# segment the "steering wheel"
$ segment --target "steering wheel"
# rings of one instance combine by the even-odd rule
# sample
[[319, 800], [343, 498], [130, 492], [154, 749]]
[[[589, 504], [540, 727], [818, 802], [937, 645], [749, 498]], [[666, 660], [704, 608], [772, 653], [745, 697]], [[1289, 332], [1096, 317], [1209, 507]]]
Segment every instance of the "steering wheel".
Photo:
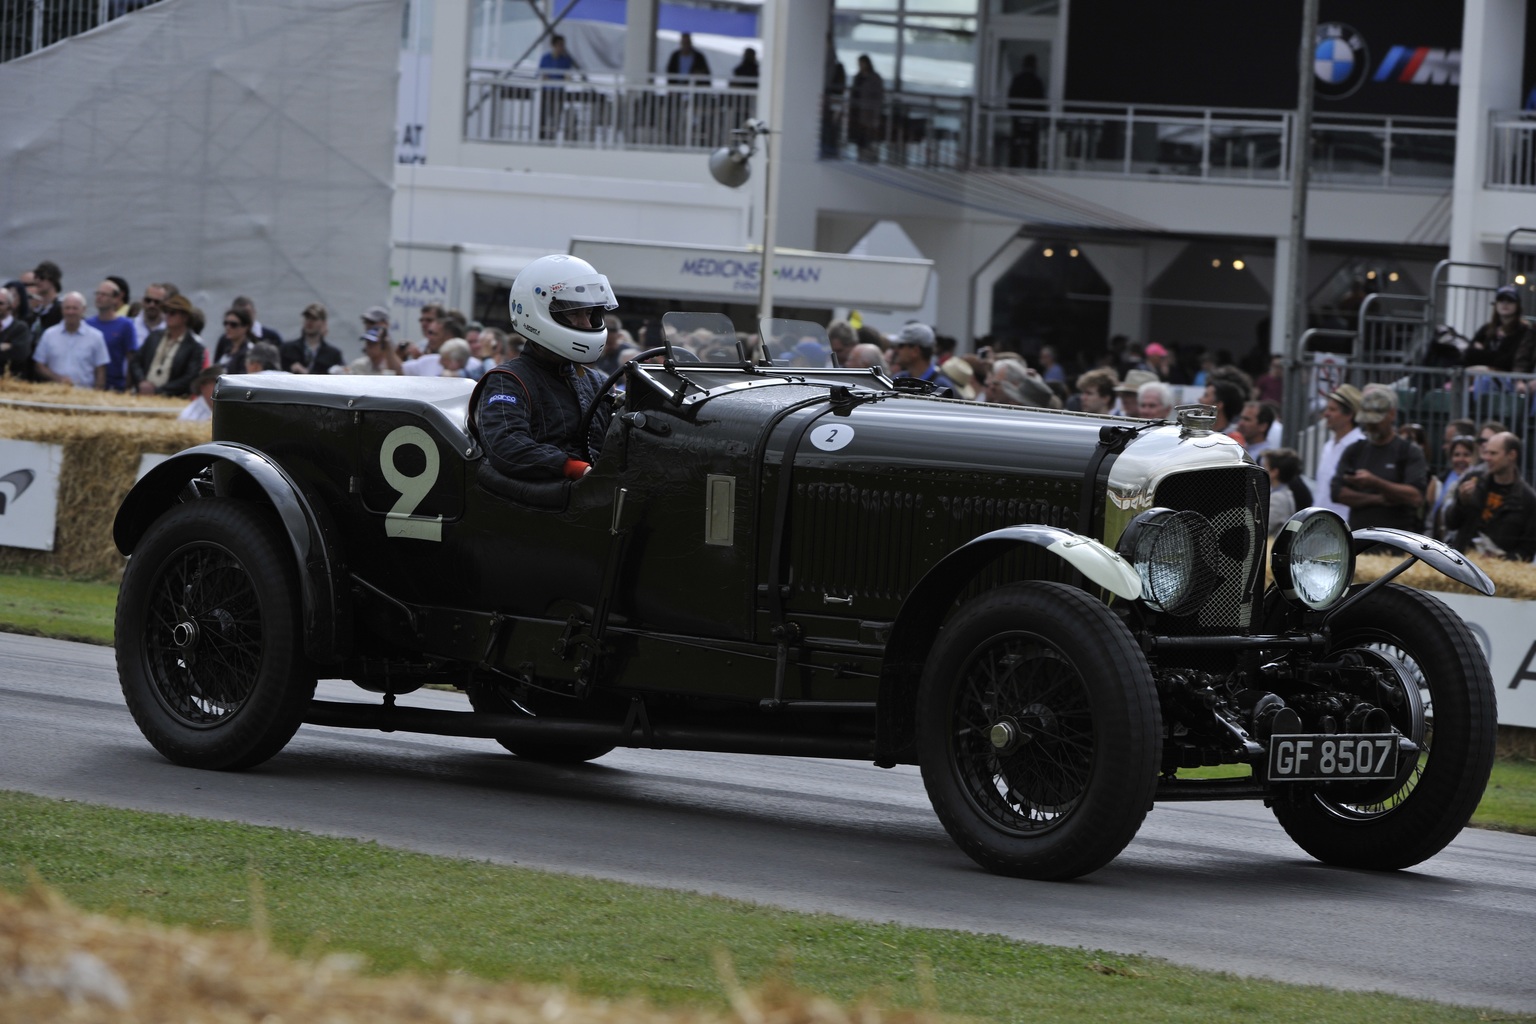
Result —
[[584, 443], [589, 443], [590, 428], [600, 401], [632, 365], [668, 352], [666, 346], [657, 346], [643, 351], [632, 357], [609, 375], [600, 385], [591, 403], [583, 416], [578, 435]]

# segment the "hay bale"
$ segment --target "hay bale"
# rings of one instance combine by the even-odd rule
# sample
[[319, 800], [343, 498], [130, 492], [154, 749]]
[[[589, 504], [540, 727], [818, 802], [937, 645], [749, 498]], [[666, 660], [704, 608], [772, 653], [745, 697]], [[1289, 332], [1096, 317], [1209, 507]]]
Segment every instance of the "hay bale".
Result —
[[74, 409], [106, 412], [110, 410], [133, 415], [162, 416], [173, 418], [187, 404], [187, 399], [139, 395], [72, 387], [57, 383], [32, 383], [0, 375], [0, 407], [47, 410], [55, 406], [57, 411], [70, 411]]
[[[72, 411], [49, 412], [0, 404], [0, 437], [62, 445], [55, 548], [52, 552], [0, 547], [0, 572], [24, 568], [81, 578], [116, 578], [125, 563], [112, 541], [111, 528], [118, 507], [134, 483], [142, 454], [170, 454], [212, 439], [210, 422], [184, 422], [172, 418]], [[123, 398], [53, 385], [62, 394]], [[186, 404], [178, 400], [154, 399], [162, 405], [169, 400], [178, 410]]]
[[[1536, 565], [1468, 554], [1467, 559], [1485, 571], [1496, 586], [1496, 597], [1528, 600], [1536, 599]], [[1417, 562], [1394, 581], [1420, 590], [1469, 593], [1473, 591], [1422, 562]], [[1362, 583], [1375, 580], [1397, 566], [1405, 556], [1398, 553], [1384, 555], [1365, 555], [1357, 558], [1355, 581]]]
[[577, 996], [557, 987], [508, 982], [494, 983], [457, 975], [432, 980], [409, 976], [371, 978], [360, 974], [361, 958], [332, 955], [316, 961], [296, 960], [272, 951], [262, 935], [243, 932], [204, 934], [82, 913], [51, 892], [38, 887], [23, 900], [0, 891], [0, 1021], [81, 1021], [90, 1024], [138, 1020], [253, 1022], [268, 1020], [382, 1024], [401, 1022], [473, 1022], [491, 1024], [920, 1024], [934, 1018], [865, 1006], [852, 1010], [781, 986], [760, 992], [744, 992], [727, 976], [721, 980], [735, 1013], [729, 1017], [698, 1010], [665, 1011], [634, 1001], [614, 1003]]

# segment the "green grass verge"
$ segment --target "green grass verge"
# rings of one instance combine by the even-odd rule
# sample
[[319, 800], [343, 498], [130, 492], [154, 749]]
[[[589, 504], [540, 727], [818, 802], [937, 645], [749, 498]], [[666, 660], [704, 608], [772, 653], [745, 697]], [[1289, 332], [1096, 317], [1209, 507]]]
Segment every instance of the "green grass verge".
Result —
[[113, 625], [117, 595], [116, 583], [81, 582], [28, 574], [0, 574], [0, 631], [5, 631], [110, 645], [113, 639]]
[[[307, 958], [342, 951], [364, 954], [375, 972], [410, 970], [433, 976], [457, 970], [486, 978], [559, 983], [600, 998], [638, 996], [664, 1006], [728, 1008], [713, 966], [716, 952], [725, 951], [748, 986], [772, 976], [846, 1004], [867, 997], [886, 1007], [927, 1009], [980, 1021], [1169, 1021], [1228, 1019], [1256, 1022], [1476, 1021], [1489, 1019], [1474, 1009], [1245, 979], [1177, 967], [1154, 959], [1034, 945], [991, 936], [854, 922], [833, 917], [773, 910], [741, 902], [401, 852], [371, 844], [274, 829], [104, 808], [0, 792], [0, 887], [19, 892], [34, 874], [83, 909], [202, 929], [241, 929], [253, 923], [253, 892], [276, 947]], [[1027, 883], [1021, 883], [1021, 906], [1027, 907]]]
[[1521, 758], [1505, 758], [1495, 762], [1489, 783], [1470, 824], [1479, 827], [1536, 835], [1536, 762]]

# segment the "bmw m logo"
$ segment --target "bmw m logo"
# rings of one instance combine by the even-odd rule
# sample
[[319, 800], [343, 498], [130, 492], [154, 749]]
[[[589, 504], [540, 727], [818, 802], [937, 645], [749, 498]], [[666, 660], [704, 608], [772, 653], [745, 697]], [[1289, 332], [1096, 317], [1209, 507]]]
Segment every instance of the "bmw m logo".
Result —
[[1315, 89], [1319, 96], [1334, 99], [1346, 97], [1354, 93], [1369, 76], [1370, 60], [1369, 50], [1364, 38], [1353, 28], [1338, 21], [1318, 25], [1314, 59]]

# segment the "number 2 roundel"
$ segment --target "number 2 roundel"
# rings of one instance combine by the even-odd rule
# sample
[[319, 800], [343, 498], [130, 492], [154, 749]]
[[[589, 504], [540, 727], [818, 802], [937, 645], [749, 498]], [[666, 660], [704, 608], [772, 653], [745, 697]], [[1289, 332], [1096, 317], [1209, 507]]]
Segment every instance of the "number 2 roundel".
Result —
[[847, 446], [854, 438], [855, 432], [852, 426], [845, 423], [821, 424], [811, 430], [809, 436], [810, 442], [817, 449], [830, 452], [839, 450]]

